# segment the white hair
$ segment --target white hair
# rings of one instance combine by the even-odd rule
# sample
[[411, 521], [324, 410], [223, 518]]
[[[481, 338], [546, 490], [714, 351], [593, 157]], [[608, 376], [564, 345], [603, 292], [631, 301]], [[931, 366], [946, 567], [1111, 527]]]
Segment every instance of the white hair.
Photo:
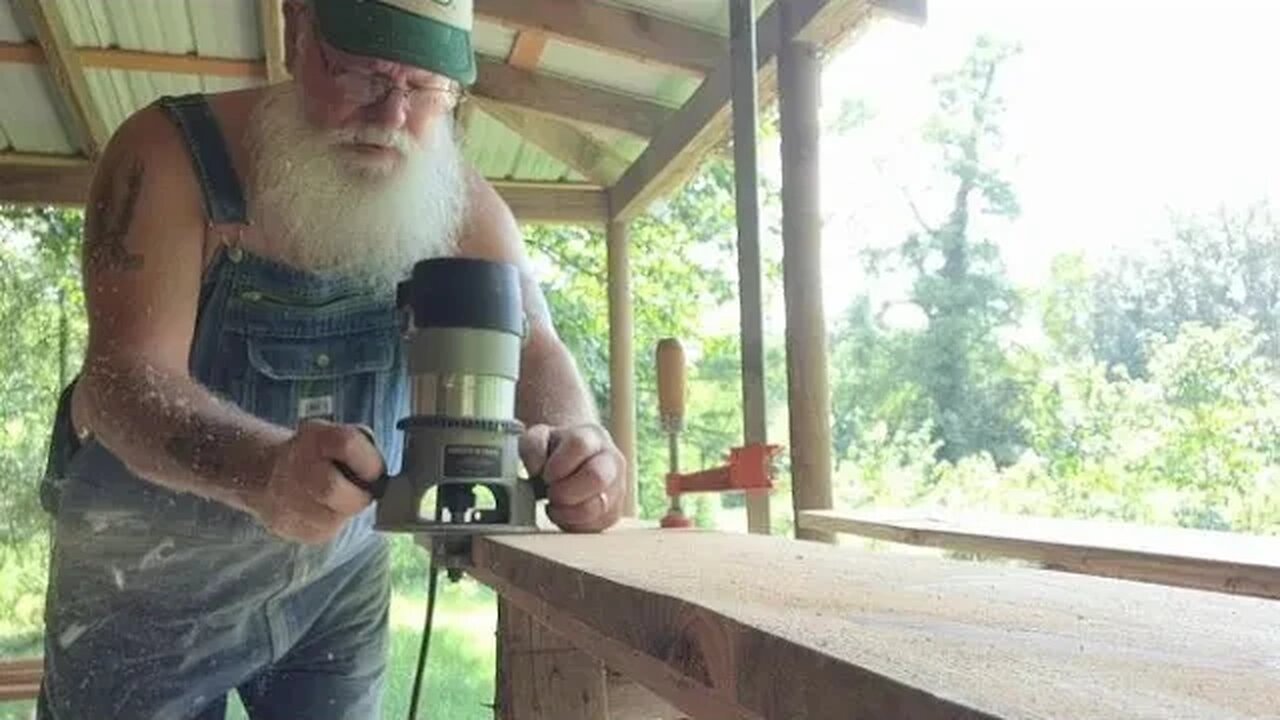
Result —
[[[427, 136], [418, 142], [402, 131], [391, 132], [378, 128], [323, 130], [311, 126], [303, 113], [301, 89], [291, 82], [270, 87], [254, 112], [248, 136], [253, 168], [248, 190], [254, 219], [264, 236], [266, 254], [304, 270], [342, 273], [385, 286], [402, 280], [418, 260], [453, 254], [466, 205], [467, 185], [462, 153], [455, 142], [452, 119], [445, 115], [433, 122]], [[344, 147], [357, 143], [374, 143], [398, 149], [398, 162], [366, 161]]]

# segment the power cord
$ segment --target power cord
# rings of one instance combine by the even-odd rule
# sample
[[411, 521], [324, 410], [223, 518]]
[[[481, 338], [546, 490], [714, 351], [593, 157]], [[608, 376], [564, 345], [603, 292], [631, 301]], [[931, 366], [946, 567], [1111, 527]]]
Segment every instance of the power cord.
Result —
[[[428, 553], [428, 596], [422, 636], [414, 683], [411, 696], [409, 715], [409, 720], [417, 720], [417, 715], [421, 689], [428, 653], [437, 593], [439, 570], [435, 560], [436, 548], [434, 542]], [[443, 507], [438, 502], [435, 514], [436, 523], [443, 518]]]

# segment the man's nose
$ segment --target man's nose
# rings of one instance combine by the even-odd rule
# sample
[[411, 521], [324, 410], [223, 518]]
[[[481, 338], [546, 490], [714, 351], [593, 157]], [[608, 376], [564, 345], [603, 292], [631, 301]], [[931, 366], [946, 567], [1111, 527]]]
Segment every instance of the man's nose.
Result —
[[384, 97], [366, 108], [366, 120], [376, 126], [392, 130], [403, 128], [407, 118], [408, 103], [403, 91], [397, 88], [392, 88]]

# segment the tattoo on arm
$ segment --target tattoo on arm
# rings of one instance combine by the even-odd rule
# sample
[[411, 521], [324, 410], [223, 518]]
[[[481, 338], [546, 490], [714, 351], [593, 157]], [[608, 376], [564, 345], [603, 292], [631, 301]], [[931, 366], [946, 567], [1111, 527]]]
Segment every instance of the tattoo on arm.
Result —
[[90, 238], [87, 248], [87, 262], [92, 267], [117, 271], [141, 269], [143, 262], [142, 254], [128, 251], [125, 243], [135, 212], [143, 177], [143, 165], [136, 159], [128, 170], [123, 198], [116, 198], [116, 184], [113, 180], [107, 187], [107, 197], [99, 201], [93, 209], [93, 217], [96, 237]]

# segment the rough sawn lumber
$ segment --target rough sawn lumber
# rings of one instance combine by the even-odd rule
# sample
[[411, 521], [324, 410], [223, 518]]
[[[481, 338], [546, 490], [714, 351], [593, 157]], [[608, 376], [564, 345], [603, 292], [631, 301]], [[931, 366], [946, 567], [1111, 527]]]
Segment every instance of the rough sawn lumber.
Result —
[[625, 530], [596, 535], [544, 534], [476, 539], [471, 573], [562, 636], [698, 719], [733, 718], [1073, 718], [1279, 718], [1280, 706], [1280, 605], [1264, 600], [1045, 571], [868, 552], [775, 537], [690, 531]]

